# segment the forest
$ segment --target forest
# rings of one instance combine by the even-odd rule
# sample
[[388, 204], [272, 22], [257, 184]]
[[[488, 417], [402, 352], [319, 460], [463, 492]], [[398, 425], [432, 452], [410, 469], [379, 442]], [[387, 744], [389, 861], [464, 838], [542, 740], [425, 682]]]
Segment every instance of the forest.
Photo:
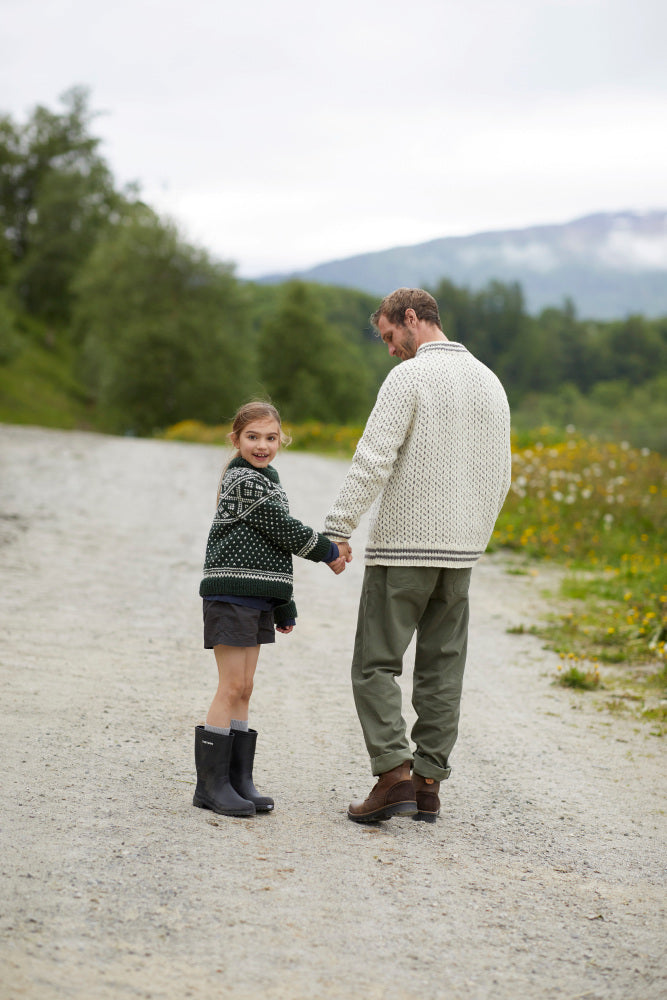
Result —
[[[119, 187], [101, 152], [87, 90], [77, 86], [64, 95], [57, 110], [38, 106], [23, 123], [0, 116], [0, 420], [150, 436], [187, 419], [211, 425], [224, 424], [243, 400], [259, 395], [272, 397], [289, 423], [313, 421], [345, 426], [363, 424], [391, 362], [370, 327], [369, 316], [379, 303], [363, 291], [292, 281], [278, 286], [240, 280], [232, 262], [222, 262], [185, 239], [177, 226], [144, 203], [137, 186]], [[607, 323], [578, 319], [573, 303], [566, 300], [535, 315], [527, 314], [520, 285], [492, 282], [478, 291], [455, 286], [445, 276], [431, 291], [437, 298], [446, 335], [463, 343], [501, 377], [509, 396], [518, 438], [539, 426], [568, 427], [660, 451], [667, 450], [667, 317], [650, 320], [638, 314]]]

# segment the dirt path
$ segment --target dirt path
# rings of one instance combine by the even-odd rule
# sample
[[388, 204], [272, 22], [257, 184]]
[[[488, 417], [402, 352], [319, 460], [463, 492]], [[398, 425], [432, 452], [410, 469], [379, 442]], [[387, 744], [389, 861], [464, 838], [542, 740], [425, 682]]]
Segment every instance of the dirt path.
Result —
[[[433, 826], [402, 819], [367, 827], [351, 824], [344, 813], [349, 799], [370, 789], [371, 779], [347, 679], [362, 566], [362, 532], [354, 539], [359, 557], [340, 579], [322, 567], [298, 560], [296, 586], [301, 615], [295, 632], [261, 655], [252, 721], [259, 730], [258, 783], [277, 798], [276, 813], [243, 822], [193, 809], [193, 725], [201, 721], [215, 682], [212, 654], [201, 649], [198, 580], [222, 453], [214, 448], [0, 426], [0, 651], [3, 770], [0, 822], [0, 997], [75, 1000], [202, 997], [343, 998], [651, 1000], [667, 996], [665, 869], [665, 746], [647, 727], [597, 711], [593, 700], [550, 685], [556, 660], [530, 635], [509, 635], [506, 627], [536, 620], [549, 579], [508, 575], [504, 559], [485, 557], [473, 574], [472, 634], [461, 730], [440, 821]], [[344, 463], [287, 452], [277, 463], [296, 515], [318, 527], [344, 473]]]

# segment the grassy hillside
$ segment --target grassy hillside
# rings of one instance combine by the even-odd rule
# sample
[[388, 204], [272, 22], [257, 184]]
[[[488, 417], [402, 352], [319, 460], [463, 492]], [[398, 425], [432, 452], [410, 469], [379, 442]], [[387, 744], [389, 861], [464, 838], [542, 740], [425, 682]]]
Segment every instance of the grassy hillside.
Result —
[[73, 428], [102, 429], [98, 425], [84, 389], [73, 373], [73, 359], [71, 351], [66, 348], [54, 349], [35, 344], [28, 344], [11, 361], [0, 366], [0, 422], [28, 424], [69, 429]]

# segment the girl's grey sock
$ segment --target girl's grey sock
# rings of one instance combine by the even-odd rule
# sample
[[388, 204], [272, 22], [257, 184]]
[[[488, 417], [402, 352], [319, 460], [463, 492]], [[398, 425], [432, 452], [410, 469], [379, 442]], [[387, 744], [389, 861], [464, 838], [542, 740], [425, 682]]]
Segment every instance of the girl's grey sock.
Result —
[[211, 732], [222, 735], [230, 735], [230, 728], [225, 728], [213, 726], [205, 722], [205, 731]]
[[230, 723], [230, 728], [236, 730], [247, 732], [249, 731], [249, 725], [247, 720], [238, 720], [232, 719]]

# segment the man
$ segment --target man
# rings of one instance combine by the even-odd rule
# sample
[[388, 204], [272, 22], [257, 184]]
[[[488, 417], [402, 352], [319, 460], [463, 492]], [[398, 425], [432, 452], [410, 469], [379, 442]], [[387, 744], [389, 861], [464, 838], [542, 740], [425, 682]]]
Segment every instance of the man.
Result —
[[[326, 518], [324, 531], [350, 560], [349, 539], [364, 512], [373, 504], [352, 666], [353, 693], [376, 784], [366, 800], [351, 802], [347, 814], [354, 822], [370, 822], [405, 813], [433, 823], [440, 810], [439, 785], [450, 774], [449, 757], [457, 737], [468, 628], [468, 592], [471, 569], [486, 548], [510, 485], [511, 463], [509, 406], [499, 379], [459, 343], [449, 341], [443, 332], [436, 301], [424, 290], [401, 288], [385, 298], [370, 319], [392, 355], [402, 360], [385, 379], [341, 489]], [[413, 753], [406, 735], [398, 683], [404, 654], [416, 629], [417, 634], [412, 703], [418, 717], [410, 734], [416, 747]]]

